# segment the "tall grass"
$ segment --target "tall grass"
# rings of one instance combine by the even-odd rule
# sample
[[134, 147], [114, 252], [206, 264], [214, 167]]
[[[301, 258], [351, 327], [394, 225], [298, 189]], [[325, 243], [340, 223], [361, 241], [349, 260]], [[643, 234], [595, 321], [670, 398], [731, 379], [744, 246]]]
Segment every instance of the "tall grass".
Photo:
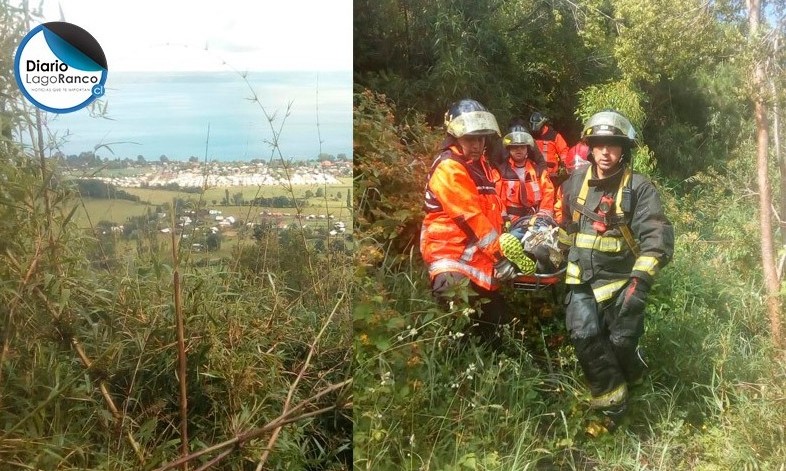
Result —
[[[102, 242], [76, 226], [73, 218], [80, 204], [78, 196], [66, 184], [52, 184], [60, 169], [44, 156], [45, 148], [39, 140], [32, 148], [23, 148], [13, 140], [4, 140], [0, 153], [0, 307], [2, 318], [0, 365], [0, 469], [92, 470], [215, 469], [348, 469], [351, 453], [351, 322], [348, 299], [351, 258], [345, 253], [328, 247], [319, 252], [306, 238], [302, 229], [269, 235], [271, 244], [245, 240], [233, 255], [208, 266], [199, 266], [175, 240], [165, 244], [152, 234], [141, 234], [137, 253], [125, 254], [99, 270], [90, 262], [88, 251]], [[29, 114], [18, 114], [26, 119], [18, 129], [34, 133], [40, 122]], [[181, 369], [178, 365], [176, 315], [182, 315]]]
[[[498, 348], [490, 348], [471, 339], [466, 303], [456, 303], [448, 313], [438, 307], [430, 295], [426, 272], [407, 229], [419, 223], [418, 201], [423, 182], [402, 171], [394, 177], [399, 188], [378, 176], [390, 168], [415, 167], [431, 157], [392, 138], [417, 128], [412, 123], [396, 124], [394, 109], [384, 99], [367, 92], [355, 99], [357, 184], [367, 192], [356, 195], [357, 277], [353, 306], [355, 321], [355, 465], [358, 469], [459, 470], [565, 469], [572, 470], [675, 470], [782, 469], [786, 459], [786, 416], [784, 364], [778, 362], [769, 340], [760, 279], [755, 270], [758, 249], [750, 209], [744, 198], [726, 199], [728, 175], [744, 174], [744, 163], [731, 160], [725, 174], [698, 175], [703, 184], [694, 192], [677, 196], [663, 188], [664, 203], [678, 233], [675, 259], [659, 276], [648, 301], [646, 331], [642, 341], [650, 372], [645, 384], [633, 390], [628, 416], [614, 433], [603, 428], [601, 418], [588, 409], [589, 395], [565, 331], [563, 306], [549, 297], [507, 292], [520, 321], [515, 327], [502, 331]], [[405, 203], [399, 212], [388, 207]]]

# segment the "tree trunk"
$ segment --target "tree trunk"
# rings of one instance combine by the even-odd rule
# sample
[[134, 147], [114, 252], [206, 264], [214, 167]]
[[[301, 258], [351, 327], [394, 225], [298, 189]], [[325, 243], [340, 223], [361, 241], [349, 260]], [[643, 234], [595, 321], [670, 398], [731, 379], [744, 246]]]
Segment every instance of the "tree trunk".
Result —
[[[779, 222], [781, 237], [780, 241], [782, 248], [786, 248], [786, 158], [782, 155], [780, 138], [781, 132], [779, 89], [778, 81], [774, 79], [770, 81], [772, 89], [773, 103], [773, 139], [775, 150], [775, 158], [779, 165], [780, 187]], [[780, 45], [780, 34], [774, 38], [773, 57], [778, 57]], [[778, 264], [777, 271], [778, 280], [780, 281], [783, 275], [782, 259]]]
[[[767, 106], [765, 101], [766, 87], [766, 79], [764, 63], [762, 58], [757, 58], [754, 67], [753, 75], [754, 95], [754, 114], [756, 126], [757, 158], [757, 179], [759, 190], [759, 203], [762, 261], [765, 286], [767, 297], [767, 309], [771, 325], [771, 333], [774, 346], [778, 349], [782, 348], [780, 312], [779, 285], [775, 267], [775, 256], [773, 238], [770, 189], [768, 179], [768, 127]], [[761, 11], [761, 0], [748, 0], [750, 32], [749, 41], [751, 45], [758, 41], [758, 33]]]

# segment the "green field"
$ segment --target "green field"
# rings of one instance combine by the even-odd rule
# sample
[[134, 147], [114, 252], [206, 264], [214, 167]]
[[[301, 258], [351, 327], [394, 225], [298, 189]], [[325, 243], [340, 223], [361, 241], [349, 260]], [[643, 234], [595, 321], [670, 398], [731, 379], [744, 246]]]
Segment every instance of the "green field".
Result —
[[[268, 211], [295, 214], [295, 208], [270, 208], [253, 206], [220, 205], [228, 190], [230, 199], [237, 193], [242, 193], [244, 199], [249, 200], [258, 197], [272, 197], [290, 194], [281, 186], [265, 186], [261, 187], [242, 187], [210, 188], [202, 194], [147, 188], [122, 188], [126, 192], [140, 197], [141, 202], [133, 202], [129, 200], [82, 198], [73, 219], [79, 227], [87, 228], [101, 220], [110, 221], [119, 225], [124, 223], [130, 217], [144, 215], [149, 209], [154, 211], [158, 205], [171, 204], [177, 198], [195, 202], [203, 201], [207, 209], [218, 209], [226, 216], [232, 215], [237, 219], [249, 222], [258, 220], [260, 212]], [[293, 188], [294, 195], [301, 199], [308, 190], [315, 194], [320, 186], [328, 197], [308, 197], [307, 204], [302, 210], [303, 214], [332, 214], [336, 220], [344, 221], [350, 230], [352, 211], [346, 207], [346, 194], [352, 190], [352, 178], [343, 178], [342, 184], [325, 186], [313, 185], [300, 185]], [[338, 192], [341, 198], [336, 198]]]
[[[253, 187], [224, 187], [208, 188], [201, 197], [205, 201], [209, 204], [219, 204], [225, 197], [228, 189], [230, 198], [237, 193], [242, 193], [244, 199], [248, 200], [260, 197], [271, 197], [291, 194], [282, 186], [257, 186]], [[174, 198], [179, 198], [196, 200], [200, 198], [200, 194], [151, 188], [123, 188], [127, 192], [139, 196], [142, 200], [154, 204], [171, 203]], [[346, 205], [346, 192], [352, 190], [352, 178], [343, 178], [341, 185], [328, 185], [327, 187], [318, 185], [294, 185], [292, 189], [294, 196], [300, 198], [304, 197], [307, 191], [314, 193], [320, 188], [328, 195], [330, 201], [339, 191], [341, 195], [340, 201], [334, 202], [338, 205]], [[309, 205], [318, 204], [324, 205], [324, 198], [309, 198]]]

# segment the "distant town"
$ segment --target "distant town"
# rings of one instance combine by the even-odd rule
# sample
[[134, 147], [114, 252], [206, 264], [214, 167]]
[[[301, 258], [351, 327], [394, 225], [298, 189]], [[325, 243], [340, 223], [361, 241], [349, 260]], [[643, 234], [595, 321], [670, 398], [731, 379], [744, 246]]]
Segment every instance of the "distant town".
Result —
[[116, 187], [135, 188], [177, 187], [184, 188], [229, 187], [279, 185], [286, 183], [297, 185], [306, 185], [317, 184], [322, 185], [341, 184], [339, 178], [352, 177], [352, 161], [341, 153], [338, 159], [328, 155], [322, 155], [323, 159], [285, 162], [275, 160], [268, 162], [257, 160], [242, 162], [201, 162], [194, 158], [184, 161], [173, 161], [163, 157], [157, 161], [147, 161], [142, 158], [109, 161], [96, 158], [92, 159], [82, 153], [79, 160], [71, 158], [64, 160], [67, 175], [72, 178], [83, 178], [98, 179]]

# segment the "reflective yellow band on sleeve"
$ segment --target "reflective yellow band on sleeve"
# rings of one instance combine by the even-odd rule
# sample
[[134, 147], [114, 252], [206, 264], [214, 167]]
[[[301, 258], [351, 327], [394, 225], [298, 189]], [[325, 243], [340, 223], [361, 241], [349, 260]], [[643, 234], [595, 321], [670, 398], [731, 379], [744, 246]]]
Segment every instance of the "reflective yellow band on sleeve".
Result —
[[658, 262], [657, 258], [650, 256], [639, 256], [636, 260], [634, 265], [632, 269], [634, 271], [641, 271], [653, 276], [655, 275], [657, 270]]
[[628, 282], [627, 278], [622, 280], [618, 280], [596, 288], [593, 288], [593, 292], [596, 300], [599, 303], [607, 300], [612, 298], [618, 290], [624, 286]]
[[576, 247], [597, 250], [603, 252], [608, 252], [612, 253], [621, 252], [624, 246], [624, 240], [620, 237], [592, 235], [579, 233], [576, 237], [575, 243]]

